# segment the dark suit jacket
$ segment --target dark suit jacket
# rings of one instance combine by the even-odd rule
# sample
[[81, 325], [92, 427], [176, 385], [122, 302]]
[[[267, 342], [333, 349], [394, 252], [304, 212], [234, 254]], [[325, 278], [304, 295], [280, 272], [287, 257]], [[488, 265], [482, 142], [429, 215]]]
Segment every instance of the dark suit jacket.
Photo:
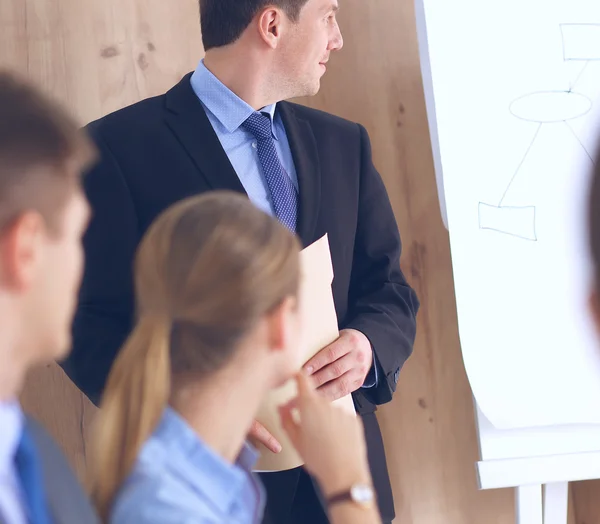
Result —
[[[160, 212], [180, 199], [214, 189], [244, 190], [191, 86], [188, 74], [181, 82], [164, 95], [142, 101], [89, 124], [88, 129], [100, 150], [102, 160], [85, 178], [85, 186], [94, 214], [84, 242], [87, 259], [79, 306], [74, 324], [74, 348], [64, 367], [71, 378], [94, 402], [98, 402], [115, 355], [132, 327], [134, 312], [132, 261], [140, 238]], [[368, 337], [383, 371], [376, 388], [358, 390], [353, 396], [359, 414], [372, 413], [376, 405], [390, 401], [402, 366], [412, 351], [418, 300], [400, 271], [399, 263], [401, 244], [397, 226], [383, 182], [372, 164], [370, 143], [364, 127], [325, 113], [283, 101], [278, 105], [290, 144], [299, 180], [300, 198], [298, 233], [304, 247], [328, 233], [334, 270], [333, 292], [340, 328], [356, 328]], [[375, 459], [374, 469], [386, 471], [383, 448], [375, 437], [369, 451]], [[387, 472], [384, 481], [377, 486], [381, 503], [393, 512]]]
[[41, 426], [29, 417], [26, 420], [26, 429], [32, 437], [41, 462], [45, 492], [53, 524], [94, 524], [100, 522], [87, 497], [72, 471], [63, 454], [51, 438]]

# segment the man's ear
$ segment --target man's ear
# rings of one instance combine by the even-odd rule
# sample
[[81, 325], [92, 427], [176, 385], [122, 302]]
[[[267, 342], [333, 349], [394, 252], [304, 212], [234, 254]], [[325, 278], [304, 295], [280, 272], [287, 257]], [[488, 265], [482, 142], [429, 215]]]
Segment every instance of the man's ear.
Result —
[[269, 341], [269, 347], [274, 351], [279, 351], [284, 350], [288, 347], [290, 337], [294, 335], [291, 328], [294, 320], [294, 315], [297, 314], [297, 303], [295, 298], [291, 297], [287, 297], [269, 316], [267, 320]]
[[15, 219], [7, 226], [0, 237], [0, 279], [5, 287], [14, 291], [22, 291], [30, 287], [34, 280], [40, 264], [42, 239], [45, 231], [44, 221], [40, 214], [35, 212], [26, 212]]
[[285, 19], [283, 12], [279, 9], [274, 7], [270, 7], [263, 10], [258, 16], [258, 30], [262, 39], [267, 45], [273, 49], [277, 47], [281, 35], [282, 25]]

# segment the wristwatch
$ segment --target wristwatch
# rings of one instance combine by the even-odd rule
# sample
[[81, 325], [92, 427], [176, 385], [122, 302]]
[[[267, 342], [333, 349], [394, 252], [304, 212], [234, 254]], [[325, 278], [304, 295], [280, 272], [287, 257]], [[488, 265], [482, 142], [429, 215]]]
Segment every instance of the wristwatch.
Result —
[[364, 509], [371, 509], [375, 500], [375, 496], [373, 488], [368, 484], [358, 483], [351, 486], [349, 490], [335, 494], [329, 497], [327, 501], [328, 505], [331, 506], [340, 503], [349, 501]]

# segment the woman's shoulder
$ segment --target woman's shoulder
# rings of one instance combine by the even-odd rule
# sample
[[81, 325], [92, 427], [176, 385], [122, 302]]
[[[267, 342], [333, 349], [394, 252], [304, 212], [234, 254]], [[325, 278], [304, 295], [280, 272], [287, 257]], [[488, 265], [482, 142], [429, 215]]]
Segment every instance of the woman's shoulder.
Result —
[[117, 494], [111, 513], [110, 524], [128, 524], [132, 522], [139, 524], [220, 524], [218, 516], [213, 514], [208, 506], [191, 491], [187, 485], [175, 476], [167, 469], [162, 470], [156, 463], [150, 467], [138, 463]]
[[215, 524], [220, 521], [193, 491], [183, 476], [178, 474], [177, 462], [170, 457], [168, 451], [159, 440], [151, 437], [144, 445], [127, 479], [117, 493], [111, 514], [110, 524], [122, 524], [134, 522], [141, 524], [165, 524], [185, 523]]
[[157, 478], [147, 477], [133, 479], [129, 478], [119, 491], [114, 502], [110, 517], [110, 524], [124, 524], [130, 522], [134, 522], [142, 524], [150, 524], [184, 522], [193, 522], [193, 518], [184, 516], [179, 505], [170, 503], [159, 496], [162, 486]]

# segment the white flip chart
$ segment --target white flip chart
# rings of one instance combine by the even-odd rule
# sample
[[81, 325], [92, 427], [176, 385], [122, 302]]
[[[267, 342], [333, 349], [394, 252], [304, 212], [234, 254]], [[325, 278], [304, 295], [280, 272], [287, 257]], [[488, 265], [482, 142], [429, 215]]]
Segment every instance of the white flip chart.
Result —
[[596, 0], [505, 0], [496, 3], [477, 0], [423, 0], [418, 6], [418, 22], [424, 81], [438, 175], [442, 178], [450, 238], [463, 359], [474, 395], [485, 416], [498, 428], [511, 428], [600, 422], [600, 347], [587, 310], [590, 277], [586, 224], [587, 189], [600, 135], [600, 2]]

